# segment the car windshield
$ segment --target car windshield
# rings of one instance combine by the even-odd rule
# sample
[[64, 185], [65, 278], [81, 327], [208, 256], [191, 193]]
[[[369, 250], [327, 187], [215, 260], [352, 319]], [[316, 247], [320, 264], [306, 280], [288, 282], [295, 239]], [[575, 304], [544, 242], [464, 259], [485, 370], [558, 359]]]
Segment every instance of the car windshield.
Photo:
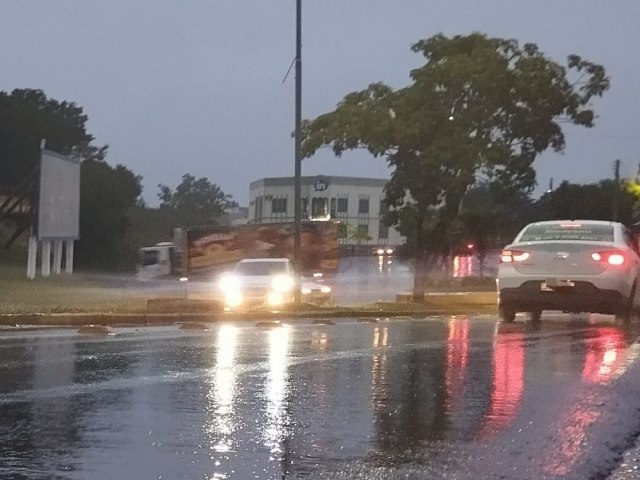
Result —
[[242, 262], [237, 265], [235, 272], [240, 275], [261, 276], [268, 276], [286, 273], [286, 262]]
[[159, 252], [156, 250], [143, 250], [139, 252], [139, 265], [145, 266], [156, 265], [159, 261]]
[[614, 238], [614, 230], [612, 226], [608, 225], [584, 224], [541, 224], [529, 226], [523, 233], [519, 241], [521, 242], [544, 241], [585, 241], [608, 242], [613, 242]]

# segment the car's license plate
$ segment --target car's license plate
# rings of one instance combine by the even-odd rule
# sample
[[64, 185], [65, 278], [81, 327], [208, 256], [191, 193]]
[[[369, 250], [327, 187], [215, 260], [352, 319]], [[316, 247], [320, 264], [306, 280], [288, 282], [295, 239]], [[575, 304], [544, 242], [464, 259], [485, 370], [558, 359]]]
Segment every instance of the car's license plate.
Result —
[[570, 288], [575, 287], [575, 282], [567, 279], [561, 279], [553, 278], [541, 282], [540, 290], [545, 291], [553, 291], [560, 288], [560, 289], [565, 288]]

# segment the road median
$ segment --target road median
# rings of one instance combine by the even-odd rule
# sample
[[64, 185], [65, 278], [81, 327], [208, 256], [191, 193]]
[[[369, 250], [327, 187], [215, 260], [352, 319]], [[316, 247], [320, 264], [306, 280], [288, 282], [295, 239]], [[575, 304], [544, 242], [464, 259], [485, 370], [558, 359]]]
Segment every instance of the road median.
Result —
[[42, 312], [24, 312], [0, 313], [0, 325], [7, 327], [28, 325], [41, 326], [121, 325], [159, 325], [193, 321], [208, 322], [278, 319], [287, 319], [294, 320], [320, 318], [379, 318], [418, 317], [444, 315], [465, 315], [483, 313], [494, 313], [496, 309], [496, 296], [494, 292], [445, 292], [425, 295], [424, 301], [378, 302], [360, 305], [323, 306], [304, 304], [298, 307], [292, 306], [280, 310], [266, 309], [254, 309], [249, 311], [225, 312], [220, 302], [206, 300], [170, 298], [148, 299], [145, 310], [110, 312], [106, 311]]

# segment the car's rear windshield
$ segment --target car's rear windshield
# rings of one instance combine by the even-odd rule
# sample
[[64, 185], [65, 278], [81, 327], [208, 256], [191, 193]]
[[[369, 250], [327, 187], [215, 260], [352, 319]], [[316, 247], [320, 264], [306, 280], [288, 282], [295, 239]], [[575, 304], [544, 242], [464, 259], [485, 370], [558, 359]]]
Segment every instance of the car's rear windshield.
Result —
[[584, 241], [613, 242], [614, 238], [614, 227], [609, 225], [577, 224], [547, 224], [545, 225], [532, 225], [526, 228], [519, 241], [521, 242], [544, 241]]
[[236, 269], [236, 273], [243, 275], [256, 276], [268, 276], [286, 273], [287, 271], [285, 262], [242, 262], [237, 265]]

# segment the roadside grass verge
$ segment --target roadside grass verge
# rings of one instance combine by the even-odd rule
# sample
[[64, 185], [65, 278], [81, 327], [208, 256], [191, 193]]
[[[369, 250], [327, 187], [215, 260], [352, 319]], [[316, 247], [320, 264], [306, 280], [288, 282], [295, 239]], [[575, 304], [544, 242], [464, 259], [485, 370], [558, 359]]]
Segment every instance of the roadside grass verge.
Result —
[[[0, 314], [65, 314], [100, 313], [104, 314], [217, 313], [222, 309], [209, 300], [193, 298], [182, 300], [180, 290], [146, 290], [136, 287], [130, 278], [114, 275], [77, 272], [72, 275], [53, 275], [47, 278], [38, 276], [33, 281], [26, 278], [26, 258], [13, 254], [0, 253]], [[457, 314], [494, 312], [496, 308], [495, 279], [488, 278], [455, 280], [433, 286], [430, 290], [435, 294], [427, 296], [423, 302], [374, 302], [369, 304], [320, 306], [313, 304], [304, 304], [298, 307], [290, 306], [283, 308], [281, 313], [298, 317], [303, 315], [352, 316], [387, 316], [433, 314]], [[249, 313], [253, 315], [274, 314], [270, 310], [260, 309]], [[472, 292], [464, 295], [446, 293], [452, 291]]]
[[136, 312], [145, 310], [147, 298], [127, 290], [126, 283], [123, 288], [106, 288], [96, 281], [86, 278], [81, 274], [77, 275], [53, 275], [49, 278], [37, 277], [33, 280], [27, 280], [25, 269], [21, 264], [3, 263], [0, 267], [0, 313], [68, 313], [94, 311], [105, 312]]

